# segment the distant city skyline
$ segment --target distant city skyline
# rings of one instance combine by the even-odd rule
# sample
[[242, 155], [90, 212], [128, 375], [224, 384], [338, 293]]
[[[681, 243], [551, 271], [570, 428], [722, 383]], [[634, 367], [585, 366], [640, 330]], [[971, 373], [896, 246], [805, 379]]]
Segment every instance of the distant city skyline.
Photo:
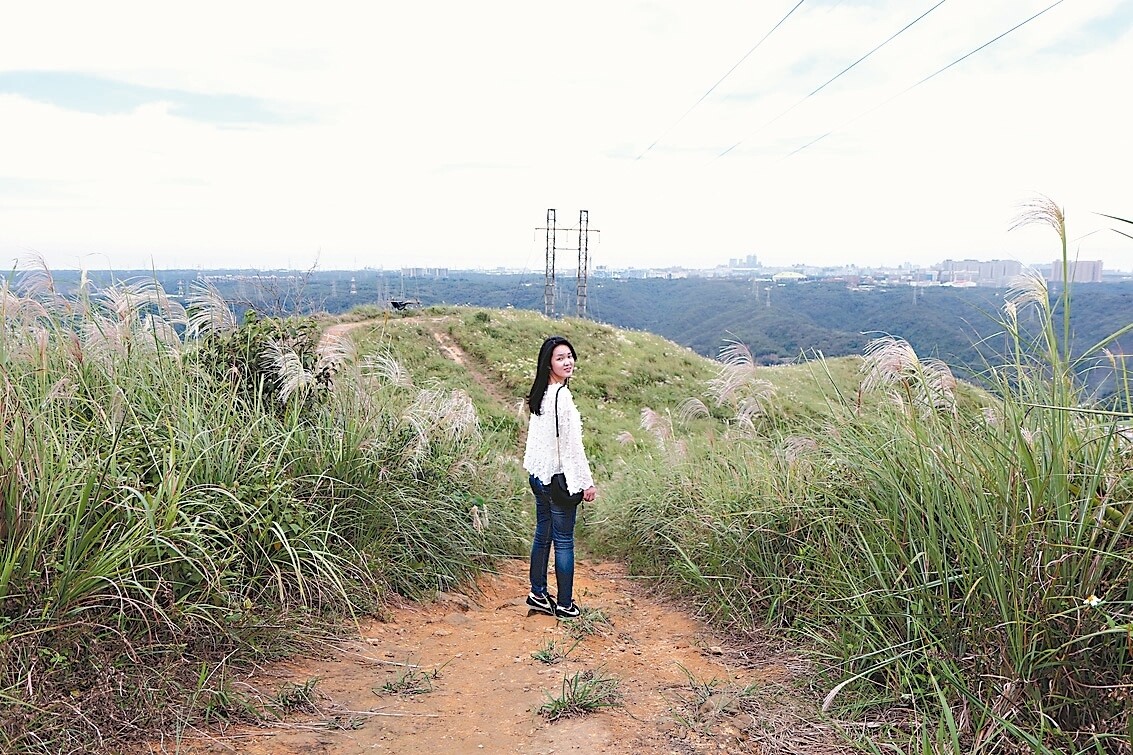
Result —
[[1044, 0], [806, 0], [616, 3], [581, 0], [568, 8], [522, 0], [380, 4], [346, 0], [315, 9], [255, 0], [234, 4], [207, 0], [185, 7], [128, 0], [89, 2], [11, 4], [0, 29], [0, 259], [8, 266], [36, 254], [54, 268], [393, 268], [401, 264], [541, 270], [545, 211], [555, 207], [564, 233], [586, 209], [596, 236], [591, 263], [625, 267], [689, 266], [755, 254], [767, 265], [925, 265], [948, 257], [1001, 258], [1032, 264], [1058, 256], [1059, 242], [1049, 228], [1009, 230], [1022, 205], [1043, 193], [1066, 209], [1071, 257], [1103, 261], [1107, 271], [1133, 267], [1133, 242], [1100, 213], [1133, 219], [1125, 106], [1126, 72], [1133, 69], [1133, 4], [1114, 0], [1085, 3]]

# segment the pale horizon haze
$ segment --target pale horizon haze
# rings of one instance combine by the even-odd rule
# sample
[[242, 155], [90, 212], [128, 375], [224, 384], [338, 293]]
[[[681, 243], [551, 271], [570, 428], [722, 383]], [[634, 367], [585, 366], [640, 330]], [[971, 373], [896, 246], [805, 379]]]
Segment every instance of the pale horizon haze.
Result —
[[[561, 244], [570, 245], [580, 209], [589, 211], [592, 267], [710, 267], [753, 254], [765, 265], [929, 265], [948, 258], [1005, 259], [1045, 265], [1060, 255], [1058, 239], [1049, 227], [1010, 228], [1025, 203], [1044, 195], [1065, 208], [1071, 257], [1104, 261], [1106, 271], [1133, 269], [1132, 228], [1102, 215], [1133, 219], [1133, 178], [1127, 79], [1133, 68], [1133, 3], [1126, 0], [848, 0], [525, 2], [261, 2], [172, 4], [112, 1], [8, 3], [0, 15], [0, 259], [10, 268], [37, 256], [55, 269], [224, 268], [360, 269], [417, 266], [543, 270], [545, 210], [556, 208]], [[559, 268], [574, 268], [574, 252], [559, 251]]]

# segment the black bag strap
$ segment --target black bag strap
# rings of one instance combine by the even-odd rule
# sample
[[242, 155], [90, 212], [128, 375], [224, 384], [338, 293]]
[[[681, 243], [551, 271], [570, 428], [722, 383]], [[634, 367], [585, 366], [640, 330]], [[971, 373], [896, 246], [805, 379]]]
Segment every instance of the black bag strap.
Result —
[[560, 385], [556, 391], [555, 398], [555, 416], [556, 434], [556, 438], [558, 438], [560, 434], [559, 431], [559, 426], [558, 403], [559, 391], [564, 387]]

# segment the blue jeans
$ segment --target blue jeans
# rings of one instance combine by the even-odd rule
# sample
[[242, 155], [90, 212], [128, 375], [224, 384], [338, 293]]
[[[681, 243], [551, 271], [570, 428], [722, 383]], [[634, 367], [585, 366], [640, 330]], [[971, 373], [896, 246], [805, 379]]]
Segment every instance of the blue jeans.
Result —
[[531, 591], [537, 595], [547, 595], [547, 575], [550, 550], [553, 541], [555, 553], [555, 568], [558, 592], [557, 603], [565, 608], [573, 603], [574, 549], [574, 532], [577, 509], [577, 504], [559, 505], [552, 502], [550, 492], [536, 476], [530, 474], [529, 481], [536, 503], [536, 524], [530, 560], [530, 573]]

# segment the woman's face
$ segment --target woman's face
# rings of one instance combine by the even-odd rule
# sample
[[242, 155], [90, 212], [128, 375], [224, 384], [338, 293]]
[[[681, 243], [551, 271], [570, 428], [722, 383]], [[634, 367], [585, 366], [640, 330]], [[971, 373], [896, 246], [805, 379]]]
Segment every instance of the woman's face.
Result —
[[554, 349], [552, 353], [550, 362], [551, 370], [550, 376], [551, 382], [558, 383], [564, 382], [571, 377], [574, 367], [574, 359], [569, 346], [565, 344], [559, 344]]

